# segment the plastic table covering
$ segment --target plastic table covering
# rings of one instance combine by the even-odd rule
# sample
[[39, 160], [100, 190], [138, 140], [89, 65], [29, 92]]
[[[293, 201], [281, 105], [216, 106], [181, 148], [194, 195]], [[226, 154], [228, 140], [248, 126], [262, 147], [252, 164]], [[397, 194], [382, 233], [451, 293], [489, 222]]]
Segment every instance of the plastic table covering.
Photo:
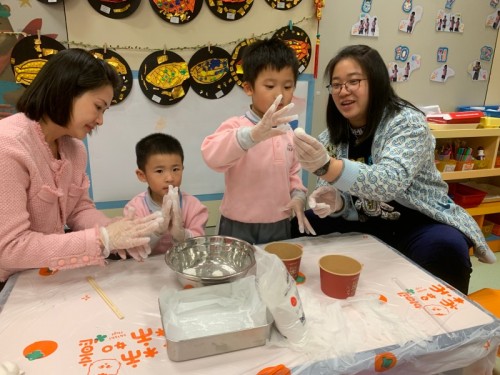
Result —
[[[308, 313], [307, 301], [312, 297], [326, 306], [338, 303], [349, 305], [351, 299], [342, 301], [326, 297], [320, 290], [318, 259], [325, 254], [342, 254], [354, 257], [364, 265], [354, 300], [368, 296], [376, 296], [386, 302], [386, 308], [401, 319], [421, 328], [425, 339], [400, 343], [392, 341], [390, 335], [380, 335], [376, 328], [379, 322], [373, 321], [366, 325], [363, 337], [355, 351], [346, 357], [320, 357], [269, 344], [263, 346], [181, 362], [171, 361], [167, 355], [165, 334], [162, 326], [158, 303], [159, 290], [165, 285], [180, 290], [175, 273], [166, 266], [163, 256], [153, 256], [144, 261], [111, 261], [104, 267], [96, 266], [52, 273], [45, 269], [24, 271], [12, 277], [0, 295], [0, 361], [13, 361], [28, 374], [116, 375], [133, 374], [273, 374], [278, 375], [291, 374], [374, 374], [384, 372], [391, 374], [491, 374], [500, 340], [500, 321], [442, 281], [434, 277], [374, 237], [359, 234], [299, 238], [293, 241], [302, 244], [304, 251], [300, 271], [305, 277], [305, 282], [298, 285], [299, 293], [309, 296], [303, 302], [307, 321], [316, 318]], [[85, 279], [91, 275], [125, 317], [120, 320]], [[344, 319], [354, 325], [360, 317], [346, 311]], [[332, 346], [342, 344], [332, 341]], [[350, 312], [357, 308], [352, 304]]]

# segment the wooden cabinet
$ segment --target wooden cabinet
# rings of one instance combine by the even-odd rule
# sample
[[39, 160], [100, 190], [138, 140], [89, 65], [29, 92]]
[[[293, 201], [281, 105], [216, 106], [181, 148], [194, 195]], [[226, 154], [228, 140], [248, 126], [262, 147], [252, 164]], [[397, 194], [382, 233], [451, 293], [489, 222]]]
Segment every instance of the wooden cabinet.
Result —
[[[500, 168], [495, 168], [496, 157], [500, 155], [499, 149], [500, 139], [500, 128], [491, 128], [487, 129], [473, 129], [451, 130], [431, 130], [434, 136], [438, 145], [448, 142], [452, 142], [459, 139], [465, 141], [467, 147], [471, 147], [475, 150], [480, 146], [484, 147], [487, 162], [486, 167], [482, 169], [476, 169], [464, 171], [442, 172], [443, 179], [448, 182], [452, 182], [469, 181], [473, 179], [483, 183], [487, 183], [500, 186]], [[489, 202], [483, 203], [476, 207], [466, 209], [474, 218], [481, 228], [486, 214], [500, 213], [500, 202]], [[491, 236], [487, 238], [490, 246], [493, 251], [500, 251], [500, 237]]]

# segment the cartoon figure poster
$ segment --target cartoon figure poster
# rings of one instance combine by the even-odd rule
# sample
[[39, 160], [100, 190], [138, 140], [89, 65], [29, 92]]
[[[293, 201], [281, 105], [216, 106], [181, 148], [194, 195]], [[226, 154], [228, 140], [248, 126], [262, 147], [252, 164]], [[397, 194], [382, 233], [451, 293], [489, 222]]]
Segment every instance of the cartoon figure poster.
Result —
[[423, 8], [420, 6], [415, 6], [408, 15], [407, 19], [401, 20], [399, 26], [399, 31], [409, 33], [413, 33], [417, 23], [421, 20], [423, 12]]
[[351, 35], [356, 36], [379, 37], [379, 25], [377, 16], [372, 16], [366, 13], [361, 13], [359, 19], [351, 28]]

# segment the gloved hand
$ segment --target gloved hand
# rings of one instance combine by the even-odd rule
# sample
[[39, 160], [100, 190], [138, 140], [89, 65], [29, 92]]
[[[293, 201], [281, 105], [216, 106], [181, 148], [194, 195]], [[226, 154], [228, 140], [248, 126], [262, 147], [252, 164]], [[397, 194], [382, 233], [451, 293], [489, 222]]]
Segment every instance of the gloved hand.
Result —
[[308, 203], [310, 207], [313, 211], [318, 217], [323, 218], [329, 215], [342, 209], [343, 207], [343, 200], [340, 191], [331, 186], [321, 186], [312, 192], [308, 199]]
[[178, 194], [174, 197], [172, 197], [171, 224], [170, 229], [170, 233], [176, 242], [181, 242], [185, 240], [185, 239], [189, 237], [189, 232], [185, 230], [180, 205], [179, 195]]
[[106, 227], [100, 227], [101, 243], [104, 245], [103, 256], [107, 258], [112, 250], [118, 250], [120, 257], [125, 258], [126, 254], [124, 253], [125, 248], [134, 259], [138, 259], [146, 257], [150, 251], [149, 246], [142, 248], [149, 243], [151, 234], [158, 229], [159, 225], [163, 222], [163, 217], [157, 212], [142, 218], [135, 218], [135, 210], [131, 208], [127, 210], [124, 217], [117, 221], [110, 224]]
[[174, 195], [178, 195], [178, 188], [171, 185], [169, 185], [168, 193], [163, 196], [163, 199], [161, 213], [164, 220], [160, 225], [158, 229], [155, 233], [160, 236], [164, 234], [168, 229], [171, 224], [171, 213], [173, 201], [172, 198]]
[[310, 224], [304, 213], [305, 205], [305, 201], [299, 196], [294, 196], [285, 207], [285, 211], [293, 210], [297, 218], [300, 233], [304, 233], [304, 230], [308, 234], [316, 235], [315, 231]]
[[250, 134], [253, 141], [257, 143], [278, 135], [286, 133], [289, 127], [282, 127], [290, 122], [298, 119], [298, 115], [284, 116], [294, 107], [294, 103], [290, 103], [278, 111], [276, 110], [282, 99], [282, 95], [280, 94], [266, 112], [260, 121], [254, 126], [253, 126]]
[[312, 173], [327, 163], [330, 159], [329, 155], [322, 143], [321, 143], [313, 137], [305, 133], [303, 129], [297, 128], [294, 132], [294, 146], [297, 157], [302, 168]]

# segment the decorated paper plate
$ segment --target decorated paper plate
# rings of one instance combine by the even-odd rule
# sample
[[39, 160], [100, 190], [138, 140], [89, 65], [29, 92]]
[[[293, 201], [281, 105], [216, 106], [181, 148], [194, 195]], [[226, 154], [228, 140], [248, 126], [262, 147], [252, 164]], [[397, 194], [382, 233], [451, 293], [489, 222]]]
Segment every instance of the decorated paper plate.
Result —
[[149, 0], [151, 6], [156, 14], [165, 21], [174, 24], [184, 24], [193, 20], [199, 13], [203, 3], [203, 0], [181, 0], [171, 1], [153, 0]]
[[164, 105], [172, 105], [182, 100], [186, 95], [189, 89], [190, 85], [188, 65], [180, 55], [170, 51], [156, 51], [147, 56], [140, 66], [138, 79], [140, 87], [146, 97], [157, 104]]
[[133, 76], [130, 68], [128, 64], [123, 57], [114, 51], [106, 48], [107, 49], [94, 49], [90, 51], [95, 57], [105, 61], [109, 64], [114, 67], [117, 72], [122, 79], [123, 83], [121, 87], [118, 92], [114, 95], [111, 105], [117, 104], [124, 100], [130, 93], [132, 88], [133, 80]]
[[253, 0], [205, 0], [211, 12], [219, 18], [226, 21], [234, 21], [240, 19], [248, 14], [253, 4]]
[[125, 18], [129, 16], [136, 11], [140, 4], [141, 0], [88, 0], [93, 9], [102, 15], [111, 18], [116, 19], [120, 19]]
[[296, 6], [302, 1], [300, 0], [266, 0], [266, 3], [274, 9], [283, 10], [288, 10], [295, 7]]
[[310, 39], [306, 32], [302, 29], [298, 27], [294, 26], [286, 26], [276, 31], [273, 36], [285, 41], [288, 46], [292, 48], [295, 52], [300, 64], [299, 69], [299, 73], [302, 73], [307, 67], [310, 61], [311, 57], [311, 52], [312, 48]]
[[238, 44], [234, 49], [231, 55], [231, 59], [229, 67], [230, 69], [231, 75], [235, 81], [237, 85], [241, 87], [243, 84], [244, 75], [243, 74], [242, 59], [243, 53], [246, 47], [255, 42], [256, 40], [255, 38], [251, 38], [243, 41]]
[[33, 35], [22, 38], [14, 47], [11, 54], [11, 66], [15, 77], [15, 81], [25, 87], [29, 86], [40, 70], [51, 57], [60, 51], [65, 49], [65, 46], [53, 38], [41, 35], [40, 37]]
[[204, 47], [196, 52], [191, 58], [188, 65], [192, 89], [199, 95], [208, 99], [218, 99], [226, 95], [232, 90], [236, 83], [230, 72], [229, 66], [231, 59], [231, 55], [225, 50], [219, 47]]

